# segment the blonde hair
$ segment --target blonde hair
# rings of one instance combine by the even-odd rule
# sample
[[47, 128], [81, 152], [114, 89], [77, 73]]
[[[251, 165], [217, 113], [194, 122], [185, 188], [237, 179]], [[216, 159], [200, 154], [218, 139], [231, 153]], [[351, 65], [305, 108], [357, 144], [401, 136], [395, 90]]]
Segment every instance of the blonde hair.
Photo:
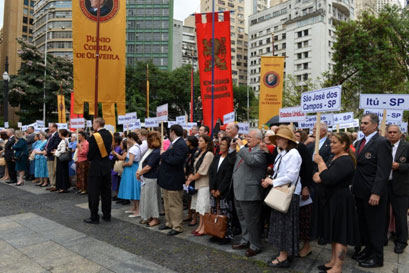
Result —
[[23, 131], [19, 130], [18, 129], [15, 133], [15, 137], [18, 139], [23, 138], [25, 138], [24, 135]]

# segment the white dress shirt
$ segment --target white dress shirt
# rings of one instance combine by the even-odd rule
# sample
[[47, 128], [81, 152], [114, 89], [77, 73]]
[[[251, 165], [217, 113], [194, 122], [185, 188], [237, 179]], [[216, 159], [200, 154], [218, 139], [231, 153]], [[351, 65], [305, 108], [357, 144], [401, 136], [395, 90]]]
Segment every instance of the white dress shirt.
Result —
[[[400, 140], [398, 141], [394, 144], [393, 143], [392, 150], [392, 156], [393, 162], [396, 162], [395, 159], [396, 154], [398, 146], [399, 146]], [[392, 180], [393, 176], [393, 171], [392, 169], [389, 177], [389, 180]]]
[[276, 160], [274, 164], [274, 173], [275, 171], [273, 182], [273, 187], [282, 186], [290, 183], [294, 184], [298, 181], [296, 188], [294, 193], [300, 195], [301, 191], [301, 179], [299, 178], [299, 174], [301, 166], [302, 160], [300, 155], [298, 151], [294, 148], [288, 152], [285, 150], [281, 151], [277, 156]]

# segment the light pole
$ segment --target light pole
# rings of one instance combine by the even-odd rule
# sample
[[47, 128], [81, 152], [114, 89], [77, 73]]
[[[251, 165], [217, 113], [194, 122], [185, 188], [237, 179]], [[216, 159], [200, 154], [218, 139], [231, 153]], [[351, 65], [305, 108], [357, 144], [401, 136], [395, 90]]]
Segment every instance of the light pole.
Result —
[[6, 55], [5, 72], [3, 73], [4, 87], [4, 95], [3, 99], [4, 105], [4, 122], [8, 122], [8, 85], [10, 78], [9, 74], [8, 73], [8, 58]]

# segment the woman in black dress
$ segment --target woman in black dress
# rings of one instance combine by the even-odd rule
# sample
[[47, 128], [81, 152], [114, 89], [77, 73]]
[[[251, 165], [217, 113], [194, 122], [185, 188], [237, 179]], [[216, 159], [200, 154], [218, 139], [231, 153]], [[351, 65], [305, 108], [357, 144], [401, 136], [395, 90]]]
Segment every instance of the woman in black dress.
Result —
[[326, 165], [321, 156], [317, 154], [314, 155], [314, 161], [318, 166], [318, 172], [314, 174], [313, 179], [315, 183], [322, 183], [324, 189], [323, 226], [320, 236], [328, 242], [332, 242], [332, 257], [330, 261], [324, 265], [317, 266], [323, 272], [337, 273], [342, 272], [342, 265], [346, 256], [347, 245], [353, 246], [359, 242], [359, 237], [358, 218], [355, 208], [355, 202], [349, 187], [351, 185], [354, 174], [356, 164], [356, 160], [354, 155], [350, 148], [350, 138], [344, 133], [336, 133], [331, 136], [331, 152], [335, 155]]

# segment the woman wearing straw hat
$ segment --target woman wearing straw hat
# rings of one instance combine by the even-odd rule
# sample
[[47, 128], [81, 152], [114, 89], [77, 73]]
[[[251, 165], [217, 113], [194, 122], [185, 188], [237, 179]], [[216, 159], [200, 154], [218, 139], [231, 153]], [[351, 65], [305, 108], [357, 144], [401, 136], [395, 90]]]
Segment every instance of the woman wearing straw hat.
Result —
[[269, 233], [269, 242], [279, 249], [279, 254], [268, 261], [267, 266], [275, 268], [288, 268], [290, 264], [289, 256], [294, 256], [298, 254], [299, 222], [299, 205], [301, 189], [301, 184], [299, 176], [302, 160], [297, 148], [296, 140], [292, 131], [288, 126], [280, 126], [276, 134], [270, 137], [271, 142], [278, 147], [278, 154], [274, 163], [274, 176], [269, 176], [262, 182], [262, 186], [266, 188], [270, 186], [277, 187], [290, 184], [297, 184], [287, 213], [283, 213], [273, 209], [271, 211]]

